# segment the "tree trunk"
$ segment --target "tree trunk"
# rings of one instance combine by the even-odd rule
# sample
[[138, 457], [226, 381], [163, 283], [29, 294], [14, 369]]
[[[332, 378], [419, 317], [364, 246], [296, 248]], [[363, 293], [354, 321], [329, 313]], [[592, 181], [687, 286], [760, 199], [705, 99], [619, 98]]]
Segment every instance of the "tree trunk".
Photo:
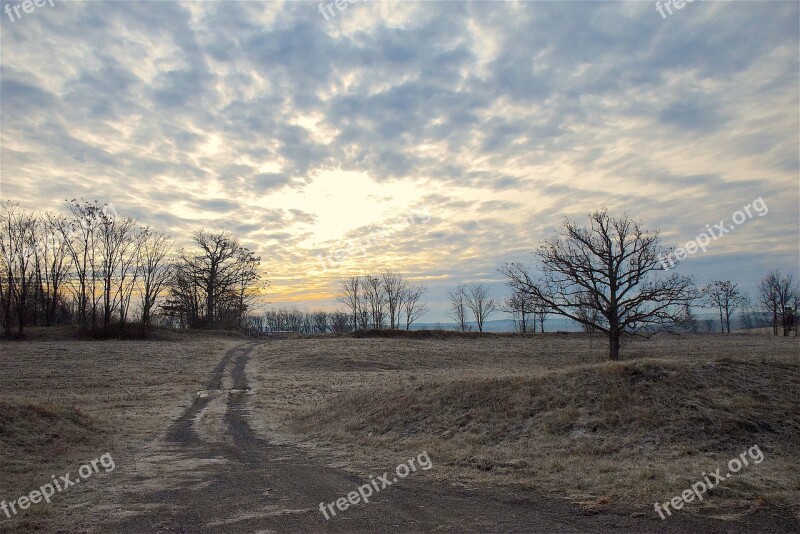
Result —
[[5, 337], [10, 340], [12, 337], [12, 327], [11, 310], [12, 300], [11, 302], [12, 295], [11, 278], [10, 274], [7, 293], [5, 301], [4, 317], [5, 329]]
[[207, 292], [206, 304], [207, 308], [206, 313], [206, 317], [207, 327], [210, 328], [213, 323], [214, 319], [214, 308], [215, 304], [213, 295], [214, 287], [213, 285], [209, 283], [206, 288]]
[[20, 303], [17, 310], [18, 320], [18, 334], [20, 338], [23, 338], [24, 332], [24, 325], [26, 316], [25, 311], [27, 299], [27, 292], [22, 292], [20, 295]]
[[618, 330], [612, 329], [609, 334], [609, 361], [619, 361], [620, 339], [620, 334]]

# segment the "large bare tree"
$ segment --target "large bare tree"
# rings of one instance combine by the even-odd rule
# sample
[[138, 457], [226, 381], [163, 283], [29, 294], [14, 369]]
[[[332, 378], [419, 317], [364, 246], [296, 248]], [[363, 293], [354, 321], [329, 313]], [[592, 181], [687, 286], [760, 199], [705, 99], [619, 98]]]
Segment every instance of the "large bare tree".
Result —
[[261, 259], [247, 249], [241, 246], [237, 240], [224, 231], [210, 232], [201, 230], [194, 233], [192, 237], [196, 247], [193, 251], [182, 250], [172, 289], [172, 296], [165, 309], [172, 313], [186, 314], [190, 323], [197, 326], [214, 327], [218, 320], [241, 320], [243, 314], [242, 299], [248, 288], [255, 284], [261, 278], [257, 270]]
[[[557, 235], [543, 242], [535, 253], [539, 261], [543, 275], [541, 280], [533, 280], [519, 264], [507, 264], [503, 270], [511, 285], [526, 290], [543, 302], [555, 313], [596, 329], [606, 334], [609, 340], [609, 360], [618, 360], [622, 333], [649, 335], [674, 323], [681, 313], [684, 304], [693, 300], [697, 292], [691, 279], [674, 273], [663, 276], [655, 276], [666, 269], [657, 258], [664, 252], [658, 244], [658, 232], [646, 230], [627, 216], [615, 218], [604, 209], [590, 214], [590, 224], [586, 228], [570, 220], [565, 220], [563, 230]], [[598, 312], [595, 320], [582, 312], [587, 306]]]

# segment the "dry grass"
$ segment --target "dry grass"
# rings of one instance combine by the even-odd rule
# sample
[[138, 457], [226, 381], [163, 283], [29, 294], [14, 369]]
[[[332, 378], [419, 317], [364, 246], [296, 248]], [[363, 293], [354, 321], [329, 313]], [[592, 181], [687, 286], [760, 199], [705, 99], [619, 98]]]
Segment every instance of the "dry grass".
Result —
[[[702, 504], [684, 508], [683, 513], [741, 513], [759, 505], [783, 514], [786, 507], [797, 510], [798, 480], [798, 346], [796, 340], [766, 336], [667, 336], [626, 345], [622, 364], [604, 363], [606, 348], [601, 338], [554, 334], [542, 336], [482, 336], [431, 338], [325, 338], [270, 341], [258, 346], [246, 371], [253, 389], [251, 425], [266, 435], [319, 446], [308, 451], [327, 457], [338, 451], [340, 463], [376, 472], [426, 448], [436, 467], [429, 474], [465, 484], [518, 484], [582, 503], [587, 513], [620, 503], [651, 510], [653, 500], [668, 499], [754, 444], [760, 445], [766, 460], [729, 480]], [[177, 341], [41, 341], [0, 343], [0, 498], [14, 499], [104, 453], [111, 451], [119, 471], [160, 474], [161, 465], [133, 465], [133, 452], [155, 441], [190, 403], [224, 353], [243, 340], [204, 333]], [[0, 528], [66, 528], [126, 474], [112, 473], [58, 495], [51, 505], [33, 507], [14, 519], [0, 522]], [[225, 428], [201, 418], [197, 428], [207, 440], [225, 440]]]
[[585, 503], [587, 510], [615, 503], [638, 508], [673, 497], [701, 478], [701, 474], [726, 466], [728, 460], [758, 443], [766, 458], [722, 484], [704, 503], [683, 509], [722, 517], [766, 506], [780, 513], [799, 512], [800, 474], [796, 462], [800, 449], [798, 346], [795, 340], [762, 336], [667, 336], [627, 345], [622, 363], [604, 363], [605, 348], [597, 338], [553, 335], [529, 338], [507, 336], [443, 340], [371, 339], [299, 340], [265, 345], [249, 374], [258, 378], [253, 417], [263, 433], [287, 432], [338, 449], [340, 459], [351, 464], [390, 466], [406, 455], [426, 449], [434, 460], [440, 477], [472, 484], [517, 484]]
[[[10, 500], [26, 494], [50, 480], [51, 475], [74, 474], [80, 465], [106, 452], [111, 453], [119, 470], [129, 470], [133, 451], [165, 430], [169, 421], [174, 420], [192, 400], [196, 391], [203, 388], [209, 372], [229, 348], [241, 343], [241, 339], [205, 336], [180, 342], [152, 341], [103, 341], [13, 342], [0, 344], [0, 389], [3, 393], [0, 415], [0, 498]], [[59, 493], [50, 505], [32, 507], [12, 520], [2, 518], [0, 528], [33, 529], [45, 525], [72, 524], [70, 517], [80, 518], [82, 500], [115, 475], [109, 473], [81, 487]]]

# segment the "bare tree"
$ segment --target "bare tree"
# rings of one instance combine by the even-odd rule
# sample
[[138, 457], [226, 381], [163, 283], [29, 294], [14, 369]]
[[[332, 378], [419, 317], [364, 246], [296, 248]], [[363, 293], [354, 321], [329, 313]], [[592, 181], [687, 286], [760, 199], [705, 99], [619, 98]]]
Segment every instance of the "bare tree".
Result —
[[698, 333], [699, 327], [697, 319], [691, 309], [691, 305], [687, 303], [683, 306], [683, 311], [681, 315], [676, 321], [675, 326], [679, 329], [687, 332]]
[[480, 332], [483, 331], [485, 320], [497, 311], [497, 306], [493, 298], [489, 296], [487, 287], [483, 284], [477, 283], [468, 286], [466, 294], [466, 304], [473, 316]]
[[11, 338], [11, 318], [12, 300], [17, 323], [18, 335], [23, 337], [25, 324], [27, 318], [28, 302], [36, 275], [35, 270], [37, 241], [36, 236], [37, 219], [34, 213], [20, 208], [18, 204], [6, 201], [2, 203], [0, 210], [0, 224], [2, 228], [0, 235], [0, 251], [2, 255], [6, 280], [6, 292], [4, 296], [4, 318], [7, 337]]
[[450, 310], [447, 312], [450, 317], [455, 320], [461, 332], [467, 331], [467, 322], [466, 324], [467, 308], [466, 302], [467, 300], [467, 290], [465, 284], [460, 284], [457, 288], [448, 292], [448, 296], [450, 303]]
[[406, 289], [403, 301], [403, 306], [405, 314], [406, 330], [410, 330], [411, 325], [428, 311], [427, 304], [421, 301], [421, 297], [428, 289], [424, 286], [419, 286], [409, 285]]
[[[216, 325], [218, 320], [240, 322], [244, 312], [243, 298], [247, 292], [260, 278], [258, 267], [260, 259], [224, 231], [213, 233], [199, 230], [192, 236], [197, 248], [194, 252], [182, 251], [172, 290], [172, 299], [165, 310], [171, 313], [187, 313], [189, 322], [195, 325], [203, 324], [208, 327]], [[200, 318], [201, 304], [204, 317]]]
[[68, 250], [66, 245], [59, 237], [58, 231], [60, 218], [52, 213], [47, 213], [42, 220], [42, 238], [40, 242], [41, 246], [37, 247], [37, 262], [41, 271], [38, 283], [40, 287], [40, 295], [45, 321], [45, 326], [52, 326], [55, 321], [58, 306], [62, 298], [61, 293], [62, 285], [66, 282], [71, 264], [68, 257]]
[[339, 292], [336, 296], [336, 301], [344, 306], [348, 310], [353, 329], [364, 328], [382, 328], [388, 316], [390, 329], [400, 328], [402, 318], [405, 313], [406, 329], [427, 311], [427, 307], [421, 300], [422, 295], [428, 289], [423, 286], [418, 287], [411, 284], [398, 273], [386, 270], [378, 277], [368, 276], [360, 277], [355, 276], [339, 281]]
[[350, 331], [350, 315], [346, 313], [337, 311], [331, 314], [330, 319], [330, 326], [331, 332], [336, 333], [344, 333]]
[[600, 319], [601, 315], [599, 310], [593, 306], [592, 297], [589, 293], [583, 293], [578, 298], [579, 305], [576, 308], [576, 312], [585, 333], [592, 334], [596, 331], [596, 325]]
[[[507, 283], [512, 290], [512, 295], [507, 299], [505, 311], [509, 313], [516, 313], [521, 319], [522, 332], [526, 332], [528, 322], [526, 317], [531, 316], [532, 331], [536, 333], [536, 325], [538, 320], [541, 333], [545, 332], [545, 321], [550, 314], [550, 310], [545, 302], [538, 298], [524, 287], [516, 287], [510, 279]], [[518, 270], [525, 273], [528, 280], [532, 279], [527, 269], [521, 265], [517, 265]]]
[[11, 339], [12, 335], [12, 307], [14, 291], [14, 259], [13, 246], [14, 242], [12, 237], [13, 233], [11, 215], [11, 211], [14, 205], [8, 202], [3, 202], [0, 206], [0, 248], [0, 265], [2, 268], [2, 276], [0, 276], [0, 299], [2, 303], [4, 335], [7, 339]]
[[146, 235], [142, 227], [131, 228], [130, 233], [124, 237], [117, 277], [117, 292], [114, 298], [119, 300], [119, 317], [121, 328], [126, 324], [133, 294], [137, 287], [137, 282], [142, 273], [141, 255], [140, 254]]
[[736, 284], [729, 281], [712, 281], [702, 290], [702, 294], [706, 301], [711, 306], [716, 307], [719, 313], [721, 328], [721, 332], [724, 333], [726, 328], [728, 333], [730, 333], [730, 321], [733, 314], [744, 302], [744, 297], [739, 290]]
[[386, 310], [386, 296], [381, 279], [376, 277], [367, 276], [363, 280], [363, 300], [365, 304], [365, 308], [369, 313], [371, 323], [370, 326], [375, 329], [379, 329], [384, 327], [385, 314]]
[[131, 268], [135, 266], [141, 237], [137, 232], [136, 220], [126, 217], [118, 217], [115, 212], [100, 210], [97, 215], [98, 222], [97, 226], [99, 253], [101, 261], [100, 267], [103, 295], [103, 328], [108, 329], [111, 323], [113, 313], [119, 308], [120, 323], [124, 324], [126, 316], [126, 305], [133, 287], [130, 279], [131, 275], [135, 277], [137, 273]]
[[741, 308], [740, 315], [740, 323], [742, 328], [748, 332], [757, 326], [758, 320], [758, 316], [753, 307], [750, 298], [745, 295]]
[[353, 330], [358, 329], [361, 312], [362, 299], [361, 294], [362, 284], [359, 276], [353, 276], [340, 281], [340, 291], [336, 298], [336, 300], [350, 310], [350, 315], [352, 319], [352, 326]]
[[78, 307], [78, 322], [84, 328], [88, 327], [90, 314], [92, 328], [96, 327], [97, 319], [97, 276], [101, 270], [98, 264], [97, 255], [98, 227], [100, 223], [100, 217], [107, 205], [102, 206], [95, 202], [78, 201], [74, 199], [66, 202], [72, 217], [55, 221], [59, 237], [66, 246], [72, 261], [72, 266], [78, 283], [78, 287], [68, 286], [74, 291]]
[[142, 324], [146, 328], [150, 325], [152, 312], [161, 293], [169, 283], [173, 272], [173, 267], [168, 261], [168, 256], [170, 252], [170, 240], [169, 236], [146, 227], [143, 230], [142, 242], [138, 252], [138, 261], [141, 273], [139, 280], [139, 293], [141, 297], [141, 318]]
[[534, 301], [530, 294], [519, 288], [512, 288], [512, 292], [507, 298], [501, 311], [512, 314], [512, 317], [518, 322], [518, 330], [527, 334], [528, 318], [533, 316], [533, 331], [535, 334], [536, 328], [536, 319], [533, 315], [534, 309]]
[[202, 293], [198, 279], [195, 275], [191, 265], [182, 261], [177, 261], [173, 267], [173, 274], [169, 282], [169, 296], [160, 306], [163, 314], [177, 320], [180, 327], [188, 328], [201, 326], [201, 317], [205, 315]]
[[321, 333], [323, 334], [327, 332], [329, 328], [329, 314], [324, 311], [316, 311], [311, 314], [312, 318], [312, 328], [314, 333]]
[[543, 333], [545, 332], [545, 322], [550, 314], [551, 312], [548, 306], [542, 299], [538, 298], [534, 295], [533, 300], [534, 305], [533, 310], [534, 318], [538, 319], [540, 327], [540, 332]]
[[262, 291], [268, 287], [269, 281], [262, 281], [259, 271], [260, 261], [260, 257], [257, 257], [247, 249], [241, 249], [237, 260], [238, 264], [238, 268], [234, 279], [233, 288], [236, 298], [236, 303], [235, 314], [237, 323], [240, 327], [246, 313], [251, 307], [253, 303]]
[[[517, 264], [507, 264], [503, 270], [512, 285], [526, 290], [541, 300], [555, 313], [592, 327], [606, 334], [609, 340], [609, 360], [618, 360], [622, 333], [649, 335], [674, 322], [679, 317], [683, 305], [696, 297], [696, 291], [691, 279], [675, 274], [662, 278], [651, 276], [656, 272], [666, 270], [659, 260], [658, 233], [644, 230], [627, 216], [620, 218], [611, 217], [605, 209], [590, 214], [590, 227], [580, 227], [574, 221], [566, 220], [561, 233], [543, 242], [536, 252], [544, 277], [541, 282], [536, 282]], [[598, 312], [597, 320], [588, 319], [578, 312], [587, 305]]]
[[777, 289], [778, 281], [781, 275], [776, 271], [771, 272], [762, 279], [759, 286], [759, 295], [761, 304], [765, 311], [771, 318], [772, 326], [774, 335], [778, 335], [779, 303]]
[[15, 290], [16, 254], [15, 245], [17, 241], [15, 236], [16, 230], [15, 218], [17, 217], [18, 204], [6, 201], [0, 204], [0, 263], [2, 261], [3, 275], [0, 279], [3, 309], [3, 318], [4, 334], [7, 339], [11, 339], [12, 335], [13, 321], [12, 309], [14, 300]]
[[788, 336], [790, 331], [795, 325], [795, 318], [794, 314], [795, 304], [795, 300], [798, 294], [798, 289], [791, 274], [778, 277], [778, 283], [776, 287], [778, 298], [783, 336]]
[[382, 289], [385, 295], [389, 316], [389, 325], [390, 329], [395, 329], [399, 328], [401, 315], [404, 301], [408, 287], [407, 281], [403, 279], [402, 275], [387, 270], [381, 274]]
[[784, 336], [788, 336], [795, 322], [793, 310], [797, 292], [792, 274], [782, 275], [778, 270], [770, 272], [761, 282], [759, 288], [761, 304], [772, 317], [773, 331], [774, 335], [778, 335], [778, 329], [780, 324]]

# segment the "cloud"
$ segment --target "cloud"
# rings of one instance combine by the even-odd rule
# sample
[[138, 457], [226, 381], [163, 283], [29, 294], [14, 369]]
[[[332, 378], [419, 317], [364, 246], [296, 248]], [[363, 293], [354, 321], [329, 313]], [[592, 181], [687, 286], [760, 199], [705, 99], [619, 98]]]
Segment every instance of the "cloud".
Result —
[[[524, 256], [566, 216], [578, 218], [602, 206], [636, 216], [670, 236], [686, 235], [762, 195], [770, 206], [769, 224], [754, 225], [719, 245], [719, 259], [759, 233], [778, 266], [795, 270], [799, 252], [785, 235], [797, 235], [800, 122], [798, 118], [798, 4], [790, 2], [691, 3], [665, 20], [646, 2], [516, 2], [359, 2], [326, 22], [312, 2], [71, 2], [37, 10], [16, 21], [2, 20], [0, 90], [3, 195], [43, 209], [58, 209], [64, 197], [98, 198], [176, 236], [204, 226], [228, 226], [264, 256], [265, 269], [291, 286], [275, 282], [271, 291], [297, 295], [332, 290], [338, 272], [319, 273], [316, 255], [397, 215], [425, 206], [432, 219], [394, 236], [388, 245], [342, 267], [349, 272], [393, 266], [443, 285], [493, 276], [501, 262]], [[740, 273], [752, 274], [753, 255], [748, 255]], [[734, 279], [738, 273], [721, 259], [719, 264]]]

